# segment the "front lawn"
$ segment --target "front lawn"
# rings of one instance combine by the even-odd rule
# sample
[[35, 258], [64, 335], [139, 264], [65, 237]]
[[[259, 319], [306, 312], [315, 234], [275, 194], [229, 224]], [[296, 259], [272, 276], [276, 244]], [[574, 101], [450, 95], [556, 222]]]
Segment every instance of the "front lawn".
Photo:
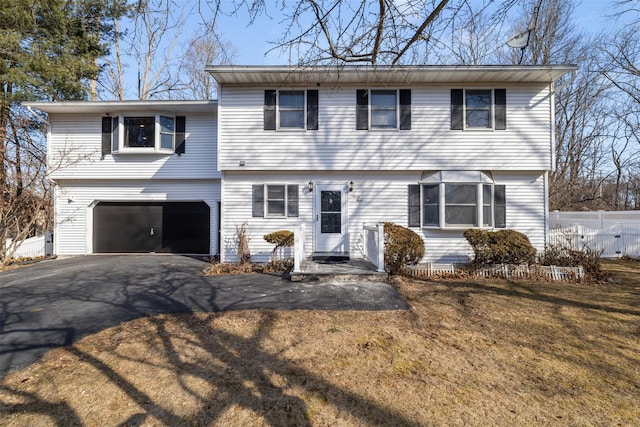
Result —
[[136, 320], [83, 339], [74, 346], [51, 351], [41, 361], [0, 381], [0, 425], [251, 425], [640, 425], [640, 261], [609, 261], [604, 267], [615, 274], [612, 283], [594, 285], [545, 282], [471, 279], [427, 281], [399, 280], [396, 285], [412, 307], [409, 311], [383, 312], [327, 312], [255, 310], [217, 314], [165, 315]]

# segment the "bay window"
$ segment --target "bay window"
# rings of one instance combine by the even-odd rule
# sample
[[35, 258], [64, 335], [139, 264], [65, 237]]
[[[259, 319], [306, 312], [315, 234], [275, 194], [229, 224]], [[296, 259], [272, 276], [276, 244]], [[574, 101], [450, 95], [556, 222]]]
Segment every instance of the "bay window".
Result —
[[506, 228], [506, 212], [505, 185], [495, 185], [490, 174], [485, 172], [459, 171], [445, 171], [423, 174], [423, 178], [419, 184], [409, 186], [409, 227], [439, 228], [469, 228], [473, 227], [494, 228]]
[[170, 153], [177, 152], [176, 147], [176, 117], [157, 114], [152, 116], [116, 116], [111, 119], [112, 123], [111, 136], [111, 151], [115, 153]]

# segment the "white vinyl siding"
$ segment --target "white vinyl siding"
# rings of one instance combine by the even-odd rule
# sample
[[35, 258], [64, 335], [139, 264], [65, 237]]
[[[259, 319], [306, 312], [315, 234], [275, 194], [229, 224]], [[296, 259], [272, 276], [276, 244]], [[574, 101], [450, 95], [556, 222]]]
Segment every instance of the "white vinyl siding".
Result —
[[364, 132], [356, 130], [356, 87], [320, 88], [319, 105], [319, 130], [312, 133], [272, 133], [263, 131], [263, 114], [264, 88], [253, 88], [224, 86], [220, 92], [219, 110], [220, 130], [220, 166], [222, 170], [301, 170], [356, 170], [440, 170], [444, 168], [456, 170], [547, 170], [551, 168], [551, 99], [547, 85], [522, 85], [514, 86], [504, 85], [507, 95], [506, 106], [509, 125], [506, 131], [462, 132], [450, 130], [451, 110], [450, 86], [422, 87], [408, 87], [411, 91], [411, 132]]
[[[297, 224], [305, 223], [306, 233], [305, 249], [307, 256], [311, 255], [314, 249], [314, 192], [309, 192], [308, 183], [313, 182], [315, 187], [321, 184], [338, 184], [344, 187], [343, 196], [347, 198], [347, 214], [350, 256], [357, 258], [361, 256], [362, 238], [362, 223], [375, 224], [380, 221], [390, 221], [407, 227], [408, 218], [407, 191], [408, 185], [417, 183], [422, 173], [404, 172], [284, 172], [273, 171], [269, 172], [225, 172], [222, 197], [223, 201], [222, 250], [223, 261], [236, 261], [237, 228], [246, 223], [252, 260], [258, 262], [267, 262], [274, 246], [264, 241], [263, 235], [279, 230], [293, 230]], [[496, 185], [506, 184], [507, 216], [507, 227], [523, 232], [529, 236], [533, 245], [540, 250], [544, 247], [545, 214], [544, 193], [544, 172], [493, 173]], [[299, 185], [299, 218], [262, 218], [252, 217], [252, 185], [258, 182], [285, 182]], [[425, 241], [425, 261], [465, 263], [472, 258], [472, 250], [462, 235], [463, 230], [437, 230], [412, 227]], [[354, 191], [348, 192], [348, 183], [354, 181]]]
[[49, 120], [51, 124], [49, 143], [51, 177], [55, 179], [218, 179], [222, 176], [217, 169], [217, 122], [215, 114], [194, 114], [186, 115], [186, 151], [183, 155], [146, 153], [137, 154], [127, 153], [111, 153], [102, 158], [101, 151], [101, 115], [66, 114], [51, 114]]
[[145, 180], [139, 180], [135, 182], [128, 182], [108, 180], [98, 181], [86, 181], [76, 180], [68, 182], [63, 180], [57, 183], [55, 195], [54, 242], [54, 252], [58, 255], [83, 255], [92, 253], [93, 208], [98, 201], [132, 202], [171, 201], [204, 201], [209, 205], [211, 217], [210, 222], [210, 254], [217, 254], [217, 246], [218, 212], [217, 203], [220, 199], [220, 180], [161, 180], [157, 181]]

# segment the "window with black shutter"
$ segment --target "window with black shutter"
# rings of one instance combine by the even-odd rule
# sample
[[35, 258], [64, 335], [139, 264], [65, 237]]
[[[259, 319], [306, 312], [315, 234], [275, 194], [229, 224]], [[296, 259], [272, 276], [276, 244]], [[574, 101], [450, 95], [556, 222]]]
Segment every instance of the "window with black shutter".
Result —
[[299, 196], [299, 185], [273, 184], [258, 184], [252, 186], [252, 217], [298, 217], [299, 213]]
[[264, 117], [263, 130], [318, 130], [319, 96], [318, 90], [264, 90]]
[[356, 91], [356, 130], [389, 129], [411, 130], [411, 89], [392, 90], [382, 89], [373, 89], [371, 90], [361, 89]]
[[507, 126], [506, 99], [506, 89], [451, 89], [451, 130], [478, 129], [483, 129], [506, 130]]
[[[452, 182], [444, 181], [439, 171], [424, 177], [420, 185], [408, 185], [408, 227], [443, 228], [467, 228], [471, 227], [492, 228], [506, 228], [506, 189], [505, 185], [494, 184], [490, 174], [482, 173], [480, 182], [458, 182], [454, 176]], [[447, 176], [450, 180], [452, 176], [450, 172]]]

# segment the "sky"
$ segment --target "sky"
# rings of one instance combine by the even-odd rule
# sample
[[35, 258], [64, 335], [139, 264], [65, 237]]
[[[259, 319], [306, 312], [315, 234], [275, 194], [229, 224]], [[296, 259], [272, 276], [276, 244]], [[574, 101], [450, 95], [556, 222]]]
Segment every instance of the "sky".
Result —
[[[246, 15], [240, 14], [236, 17], [222, 16], [218, 17], [217, 28], [224, 38], [232, 44], [236, 51], [235, 63], [239, 65], [281, 65], [287, 63], [287, 58], [277, 51], [264, 55], [273, 46], [268, 42], [276, 40], [280, 37], [281, 26], [274, 9], [271, 17], [262, 15], [253, 25], [248, 25], [248, 19]], [[597, 33], [614, 20], [606, 18], [610, 12], [611, 0], [582, 0], [575, 8], [574, 17], [576, 24], [587, 32]]]

